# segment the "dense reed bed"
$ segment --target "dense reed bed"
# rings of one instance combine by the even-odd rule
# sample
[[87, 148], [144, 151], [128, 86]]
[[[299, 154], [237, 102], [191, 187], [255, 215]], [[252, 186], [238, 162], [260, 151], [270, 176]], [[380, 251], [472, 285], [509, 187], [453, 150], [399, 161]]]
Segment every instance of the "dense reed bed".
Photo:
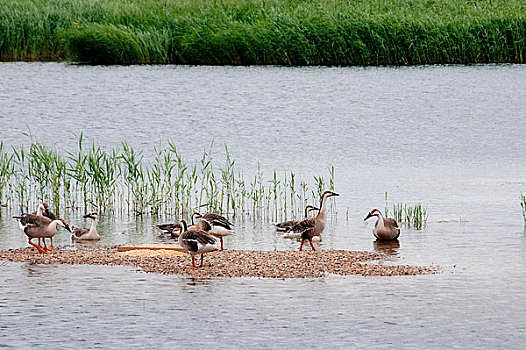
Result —
[[148, 161], [143, 158], [142, 152], [123, 142], [119, 148], [108, 150], [96, 144], [85, 146], [82, 134], [78, 137], [78, 151], [62, 153], [33, 139], [28, 148], [23, 146], [9, 150], [0, 141], [0, 204], [21, 211], [35, 210], [37, 202], [45, 201], [51, 204], [56, 212], [63, 213], [65, 209], [85, 212], [95, 210], [114, 213], [186, 215], [194, 211], [211, 211], [233, 216], [240, 214], [251, 214], [255, 219], [278, 220], [302, 216], [304, 206], [309, 202], [318, 203], [324, 189], [334, 189], [334, 167], [328, 168], [327, 177], [320, 176], [299, 180], [294, 172], [276, 171], [266, 177], [260, 169], [247, 177], [235, 167], [235, 162], [225, 144], [225, 160], [219, 165], [213, 161], [211, 149], [205, 150], [200, 160], [188, 163], [179, 152], [173, 142], [167, 140], [166, 145], [159, 144], [155, 149], [153, 159]]
[[526, 2], [519, 0], [361, 0], [355, 1], [337, 0], [317, 1], [283, 0], [0, 0], [0, 60], [71, 60], [94, 64], [141, 64], [152, 63], [249, 65], [254, 64], [301, 65], [396, 65], [450, 63], [526, 62]]

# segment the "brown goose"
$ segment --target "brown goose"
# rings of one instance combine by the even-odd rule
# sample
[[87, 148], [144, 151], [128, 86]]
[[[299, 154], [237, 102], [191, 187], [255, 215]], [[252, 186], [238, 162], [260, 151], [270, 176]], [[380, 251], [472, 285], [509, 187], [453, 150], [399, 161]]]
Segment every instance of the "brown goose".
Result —
[[[57, 231], [57, 225], [60, 225], [70, 232], [72, 232], [66, 220], [58, 219], [53, 220], [48, 217], [25, 213], [18, 217], [12, 217], [19, 221], [20, 226], [28, 238], [28, 243], [36, 247], [38, 251], [42, 253], [49, 252], [53, 249], [53, 237]], [[34, 244], [31, 240], [34, 238], [42, 238], [44, 241], [44, 249], [39, 244]], [[50, 248], [47, 248], [45, 240], [46, 238], [50, 238], [51, 242]]]
[[398, 238], [400, 234], [400, 229], [395, 219], [389, 218], [384, 218], [380, 210], [376, 209], [372, 209], [365, 218], [364, 221], [368, 219], [373, 216], [375, 216], [378, 218], [373, 229], [373, 233], [375, 237], [379, 240], [394, 240]]
[[203, 267], [203, 254], [207, 252], [218, 250], [218, 244], [217, 239], [206, 231], [199, 229], [188, 229], [186, 222], [182, 219], [180, 223], [182, 228], [181, 233], [179, 236], [178, 241], [179, 245], [187, 251], [191, 255], [192, 261], [192, 267], [195, 268], [195, 255], [201, 254], [201, 262], [199, 267]]
[[[300, 221], [298, 220], [291, 220], [283, 222], [274, 224], [276, 227], [276, 231], [281, 232], [285, 232], [289, 230], [296, 224]], [[305, 208], [305, 215], [304, 219], [309, 217], [309, 212], [314, 210], [318, 210], [320, 209], [311, 205], [307, 205]]]
[[[57, 219], [57, 217], [54, 213], [49, 210], [49, 205], [45, 202], [41, 202], [43, 203], [40, 203], [36, 211], [30, 214], [41, 216], [49, 217], [52, 221], [53, 220]], [[39, 236], [38, 240], [38, 244], [40, 247], [41, 243], [41, 239]], [[44, 247], [45, 245], [45, 240], [44, 242]]]
[[210, 227], [209, 233], [216, 237], [220, 239], [221, 246], [219, 250], [223, 250], [223, 237], [229, 236], [235, 234], [232, 229], [233, 224], [230, 223], [227, 219], [222, 216], [218, 214], [212, 213], [207, 213], [203, 215], [195, 211], [192, 215], [192, 223], [195, 219], [199, 219], [195, 225], [201, 225], [200, 222], [202, 221], [206, 221]]
[[93, 220], [90, 228], [83, 228], [72, 226], [72, 240], [100, 240], [100, 236], [98, 233], [96, 228], [98, 220], [98, 213], [94, 212], [86, 215], [82, 218], [89, 218]]
[[320, 209], [316, 217], [312, 218], [306, 218], [300, 221], [289, 230], [286, 234], [291, 235], [298, 235], [301, 240], [301, 243], [299, 248], [300, 252], [306, 239], [309, 241], [311, 246], [314, 251], [316, 250], [312, 242], [313, 238], [321, 235], [325, 227], [326, 221], [326, 217], [325, 213], [326, 209], [326, 200], [333, 196], [338, 196], [340, 195], [332, 191], [326, 190], [328, 191], [324, 191], [321, 198]]

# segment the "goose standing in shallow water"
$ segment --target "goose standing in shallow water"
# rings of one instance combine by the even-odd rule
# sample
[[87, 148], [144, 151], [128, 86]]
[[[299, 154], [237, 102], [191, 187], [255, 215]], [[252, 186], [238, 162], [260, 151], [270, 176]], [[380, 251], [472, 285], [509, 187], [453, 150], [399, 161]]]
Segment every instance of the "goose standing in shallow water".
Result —
[[[276, 231], [286, 232], [290, 230], [293, 226], [299, 222], [301, 220], [290, 220], [283, 222], [274, 224], [276, 227]], [[309, 217], [309, 212], [314, 210], [318, 210], [320, 209], [311, 205], [307, 205], [305, 208], [305, 215], [304, 219]]]
[[333, 196], [338, 196], [340, 195], [332, 191], [326, 190], [328, 191], [324, 191], [321, 198], [320, 209], [316, 217], [312, 218], [307, 218], [300, 221], [291, 228], [285, 235], [298, 235], [301, 240], [301, 243], [299, 248], [300, 252], [306, 239], [309, 241], [311, 246], [314, 251], [316, 250], [314, 246], [312, 241], [314, 237], [320, 237], [325, 227], [326, 223], [326, 200]]
[[199, 267], [203, 266], [203, 253], [214, 251], [219, 249], [217, 239], [206, 231], [199, 229], [188, 229], [187, 224], [183, 219], [180, 223], [182, 228], [179, 237], [178, 242], [181, 247], [188, 251], [191, 256], [192, 260], [192, 267], [195, 268], [195, 255], [201, 254], [201, 262]]
[[219, 250], [223, 250], [223, 237], [229, 236], [235, 234], [232, 228], [233, 224], [230, 223], [227, 219], [222, 216], [218, 214], [212, 213], [207, 213], [203, 215], [195, 211], [192, 215], [192, 223], [194, 223], [194, 219], [198, 219], [197, 223], [193, 224], [201, 229], [205, 229], [199, 225], [202, 225], [201, 221], [206, 221], [210, 227], [209, 233], [216, 237], [220, 239], [221, 246]]
[[375, 237], [379, 240], [394, 240], [398, 238], [400, 234], [400, 229], [395, 219], [389, 218], [384, 218], [380, 210], [376, 209], [372, 209], [365, 218], [364, 221], [368, 219], [373, 216], [375, 216], [378, 218], [373, 229], [373, 233]]
[[181, 227], [180, 223], [164, 223], [166, 224], [162, 224], [154, 225], [154, 226], [157, 230], [163, 234], [170, 234], [173, 238], [178, 236], [181, 229]]
[[94, 212], [86, 215], [82, 218], [89, 218], [93, 220], [90, 228], [81, 228], [72, 226], [72, 240], [100, 240], [100, 236], [98, 233], [96, 228], [98, 220], [98, 213]]
[[[72, 231], [65, 219], [57, 219], [53, 220], [45, 216], [24, 213], [19, 217], [12, 217], [18, 220], [21, 228], [28, 237], [28, 243], [34, 246], [41, 253], [50, 252], [53, 248], [53, 237], [57, 231], [57, 225], [60, 225], [70, 232]], [[44, 239], [44, 248], [41, 247], [40, 244], [36, 244], [31, 241], [34, 238]], [[49, 248], [47, 246], [45, 240], [46, 238], [50, 238], [51, 244]]]

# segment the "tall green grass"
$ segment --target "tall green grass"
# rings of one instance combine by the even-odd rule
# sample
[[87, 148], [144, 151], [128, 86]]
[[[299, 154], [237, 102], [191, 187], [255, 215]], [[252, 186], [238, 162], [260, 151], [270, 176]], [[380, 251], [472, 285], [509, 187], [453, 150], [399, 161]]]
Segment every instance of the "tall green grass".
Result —
[[329, 183], [325, 184], [323, 176], [312, 176], [312, 181], [301, 180], [297, 187], [297, 175], [292, 172], [274, 172], [267, 178], [260, 169], [246, 180], [244, 174], [236, 168], [236, 163], [225, 144], [225, 161], [218, 165], [212, 161], [212, 146], [204, 151], [200, 161], [188, 162], [182, 156], [173, 142], [160, 143], [156, 146], [151, 160], [145, 160], [141, 151], [124, 142], [117, 148], [108, 150], [96, 144], [85, 146], [82, 133], [78, 138], [78, 149], [64, 154], [39, 142], [31, 137], [29, 147], [14, 147], [9, 152], [0, 141], [0, 204], [25, 211], [34, 210], [37, 202], [45, 201], [53, 205], [58, 214], [68, 209], [81, 211], [96, 210], [108, 213], [186, 215], [194, 211], [211, 211], [232, 216], [248, 214], [258, 218], [276, 221], [301, 216], [306, 203], [319, 202], [322, 191], [326, 189], [334, 189], [334, 166], [329, 169]]
[[0, 0], [0, 60], [71, 60], [95, 64], [139, 64], [150, 63], [250, 65], [254, 64], [303, 65], [396, 65], [449, 63], [526, 62], [526, 2], [519, 0], [360, 0], [356, 1], [338, 0], [312, 1], [292, 0], [28, 0]]

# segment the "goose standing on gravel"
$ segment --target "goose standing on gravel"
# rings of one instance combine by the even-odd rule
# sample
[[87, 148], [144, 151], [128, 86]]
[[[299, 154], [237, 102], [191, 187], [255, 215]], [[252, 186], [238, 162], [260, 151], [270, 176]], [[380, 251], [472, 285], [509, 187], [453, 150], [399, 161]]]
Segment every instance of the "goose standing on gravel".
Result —
[[[50, 252], [53, 248], [53, 237], [57, 231], [57, 225], [61, 226], [70, 232], [72, 232], [66, 220], [62, 219], [57, 219], [53, 220], [45, 216], [25, 213], [18, 217], [12, 217], [18, 220], [21, 228], [28, 237], [28, 243], [36, 247], [39, 252], [42, 253]], [[44, 249], [39, 244], [32, 243], [33, 238], [43, 239], [44, 243]], [[49, 248], [47, 247], [45, 239], [50, 237], [51, 244]]]
[[[326, 200], [333, 196], [339, 196], [339, 194], [329, 190], [324, 191], [321, 198], [320, 209], [316, 217], [312, 218], [306, 218], [300, 221], [291, 228], [282, 238], [289, 238], [294, 236], [292, 235], [297, 235], [301, 239], [301, 243], [299, 249], [301, 252], [304, 243], [307, 239], [309, 241], [311, 246], [314, 251], [316, 250], [312, 242], [313, 238], [319, 236], [321, 239], [321, 234], [325, 228], [326, 222]], [[285, 235], [289, 236], [291, 237], [285, 237]]]
[[[300, 221], [298, 220], [291, 220], [283, 222], [274, 224], [276, 227], [276, 231], [281, 232], [285, 232], [289, 230], [296, 224]], [[307, 205], [305, 208], [305, 215], [304, 219], [309, 217], [309, 212], [314, 210], [318, 210], [320, 209], [311, 205]]]
[[[36, 211], [30, 214], [34, 215], [43, 216], [50, 218], [51, 220], [55, 220], [59, 218], [55, 214], [49, 210], [49, 205], [45, 202], [41, 202], [43, 203], [40, 203]], [[41, 246], [41, 239], [42, 238], [38, 237], [38, 245]], [[45, 241], [44, 244], [45, 246]]]
[[193, 225], [196, 226], [203, 225], [201, 221], [205, 221], [209, 224], [210, 228], [209, 233], [216, 237], [220, 239], [221, 246], [219, 250], [223, 250], [223, 237], [229, 236], [235, 234], [232, 228], [233, 224], [230, 223], [227, 219], [222, 216], [218, 214], [212, 213], [207, 213], [203, 215], [195, 211], [192, 215], [192, 223], [194, 223], [195, 218], [199, 220]]
[[398, 238], [400, 234], [400, 229], [395, 219], [389, 218], [384, 218], [380, 210], [376, 209], [372, 209], [365, 218], [364, 221], [368, 219], [373, 216], [375, 216], [378, 218], [373, 229], [373, 233], [375, 237], [379, 240], [387, 241], [388, 240], [394, 240]]
[[201, 254], [201, 262], [199, 267], [203, 266], [203, 253], [214, 251], [219, 249], [217, 239], [208, 232], [203, 230], [194, 228], [192, 229], [188, 229], [186, 221], [182, 220], [180, 223], [182, 228], [178, 240], [179, 245], [184, 249], [191, 255], [192, 261], [192, 267], [195, 268], [195, 255]]
[[98, 222], [98, 213], [93, 212], [82, 217], [84, 218], [89, 218], [93, 220], [90, 228], [83, 228], [72, 226], [72, 240], [100, 240], [100, 236], [97, 231], [96, 227]]

